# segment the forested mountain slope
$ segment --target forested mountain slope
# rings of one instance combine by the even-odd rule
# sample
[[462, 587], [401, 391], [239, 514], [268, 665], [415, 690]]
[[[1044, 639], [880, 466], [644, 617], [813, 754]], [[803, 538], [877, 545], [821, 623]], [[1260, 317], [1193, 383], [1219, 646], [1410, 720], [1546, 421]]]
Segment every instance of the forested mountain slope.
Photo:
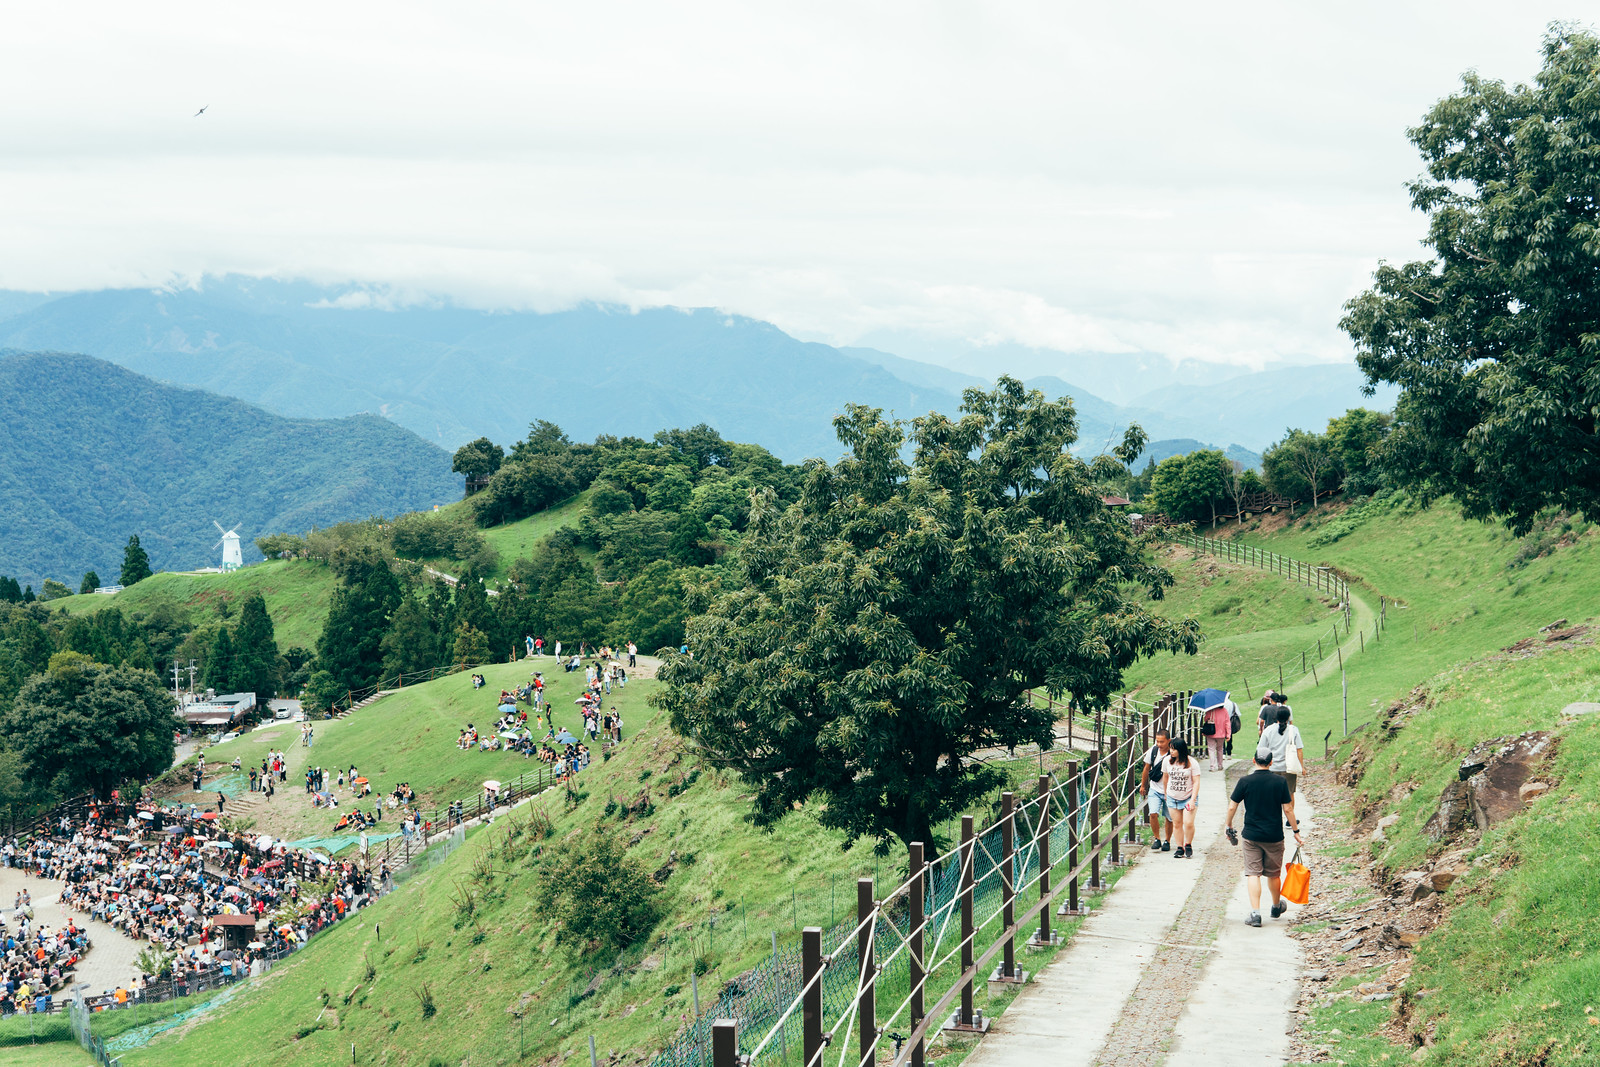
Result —
[[234, 399], [163, 384], [88, 356], [9, 352], [0, 357], [0, 572], [40, 587], [45, 576], [65, 581], [75, 590], [83, 571], [93, 568], [106, 584], [116, 581], [128, 535], [138, 533], [155, 569], [186, 569], [219, 563], [213, 519], [229, 527], [239, 523], [247, 560], [259, 557], [250, 541], [259, 534], [422, 508], [459, 498], [462, 486], [448, 454], [390, 421], [370, 415], [320, 420], [283, 418]]

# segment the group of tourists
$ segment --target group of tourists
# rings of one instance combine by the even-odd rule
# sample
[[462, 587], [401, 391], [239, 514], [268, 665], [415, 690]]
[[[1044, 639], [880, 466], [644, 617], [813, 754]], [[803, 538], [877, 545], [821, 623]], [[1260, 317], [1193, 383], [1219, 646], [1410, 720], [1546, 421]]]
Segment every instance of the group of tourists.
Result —
[[[256, 961], [294, 949], [319, 930], [375, 899], [375, 880], [357, 867], [262, 838], [229, 837], [206, 821], [186, 817], [182, 810], [143, 805], [136, 808], [89, 807], [80, 819], [65, 817], [52, 834], [41, 834], [23, 843], [14, 838], [0, 849], [5, 864], [41, 878], [61, 881], [60, 907], [114, 926], [126, 935], [172, 955], [163, 995], [180, 995], [201, 978], [231, 980], [250, 973]], [[11, 928], [1, 914], [0, 1011], [24, 1010], [64, 982], [66, 973], [90, 946], [84, 931], [70, 917], [64, 930], [33, 924], [27, 891], [18, 896]], [[226, 915], [252, 920], [246, 942], [230, 948], [215, 922]], [[303, 884], [332, 884], [332, 888], [310, 900], [302, 897]], [[135, 996], [157, 977], [146, 975], [130, 987]], [[131, 991], [120, 987], [113, 1000], [125, 1002]], [[388, 874], [381, 868], [375, 876], [380, 883]]]
[[[1271, 917], [1276, 919], [1289, 908], [1280, 896], [1285, 826], [1300, 840], [1294, 801], [1300, 775], [1304, 773], [1304, 744], [1287, 699], [1271, 689], [1261, 697], [1253, 757], [1256, 770], [1240, 779], [1232, 790], [1226, 820], [1227, 837], [1236, 845], [1240, 839], [1232, 824], [1241, 803], [1245, 808], [1243, 846], [1251, 910], [1246, 922], [1260, 927], [1261, 880], [1266, 879], [1273, 901]], [[1177, 859], [1192, 858], [1202, 772], [1223, 771], [1235, 737], [1243, 730], [1237, 707], [1224, 693], [1223, 699], [1202, 710], [1201, 728], [1210, 758], [1204, 767], [1185, 738], [1171, 738], [1163, 728], [1157, 730], [1152, 747], [1142, 756], [1139, 791], [1145, 798], [1154, 851], [1172, 852]]]
[[70, 918], [64, 928], [54, 929], [48, 924], [34, 922], [30, 892], [24, 889], [15, 896], [10, 924], [0, 912], [0, 1016], [53, 1010], [53, 990], [60, 987], [90, 945], [86, 932]]
[[[548, 641], [542, 636], [526, 635], [524, 639], [528, 657], [551, 655], [570, 672], [581, 668], [583, 660], [590, 655], [590, 646], [585, 642], [580, 642], [577, 651], [568, 659], [563, 659], [563, 648], [561, 640]], [[595, 651], [602, 661], [620, 660], [615, 647], [601, 644]], [[637, 646], [631, 639], [624, 643], [628, 669], [637, 666]]]

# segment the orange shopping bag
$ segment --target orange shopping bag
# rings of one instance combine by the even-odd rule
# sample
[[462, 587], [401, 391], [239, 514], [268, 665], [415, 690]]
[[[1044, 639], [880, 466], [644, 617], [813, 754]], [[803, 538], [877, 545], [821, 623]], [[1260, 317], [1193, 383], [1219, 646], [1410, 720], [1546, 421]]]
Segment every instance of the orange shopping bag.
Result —
[[1309, 902], [1310, 874], [1309, 869], [1300, 862], [1301, 853], [1299, 848], [1284, 869], [1281, 888], [1281, 894], [1284, 899], [1299, 905], [1305, 905]]

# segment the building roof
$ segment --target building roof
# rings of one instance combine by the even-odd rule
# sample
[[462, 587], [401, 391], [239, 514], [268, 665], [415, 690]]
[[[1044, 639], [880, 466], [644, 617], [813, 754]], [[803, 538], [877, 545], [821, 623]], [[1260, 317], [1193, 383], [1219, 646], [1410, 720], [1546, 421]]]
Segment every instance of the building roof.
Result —
[[1131, 503], [1130, 499], [1115, 495], [1109, 495], [1101, 497], [1103, 504], [1109, 507], [1118, 507], [1125, 506]]
[[244, 926], [255, 927], [258, 921], [255, 915], [217, 915], [210, 918], [210, 926]]

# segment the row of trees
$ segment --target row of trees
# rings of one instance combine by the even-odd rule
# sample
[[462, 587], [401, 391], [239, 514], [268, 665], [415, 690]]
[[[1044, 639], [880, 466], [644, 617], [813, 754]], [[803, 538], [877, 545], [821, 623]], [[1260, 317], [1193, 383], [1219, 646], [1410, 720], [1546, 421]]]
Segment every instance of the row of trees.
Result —
[[1238, 514], [1249, 496], [1266, 490], [1291, 501], [1307, 501], [1313, 508], [1329, 493], [1370, 494], [1389, 484], [1384, 472], [1384, 444], [1394, 417], [1358, 407], [1330, 421], [1324, 434], [1294, 428], [1264, 453], [1260, 474], [1214, 450], [1201, 450], [1171, 457], [1147, 468], [1149, 501], [1164, 514], [1181, 521], [1206, 522], [1221, 514]]
[[[72, 595], [72, 589], [65, 583], [52, 579], [45, 579], [40, 593], [36, 595], [31, 585], [23, 587], [16, 578], [0, 574], [0, 602], [17, 603], [31, 603], [37, 600], [49, 601]], [[150, 561], [136, 534], [131, 536], [125, 552], [120, 581], [125, 586], [130, 586], [151, 575]], [[81, 594], [91, 593], [102, 584], [97, 572], [91, 569], [83, 574], [77, 591]]]
[[[476, 487], [465, 515], [459, 510], [350, 523], [301, 535], [275, 534], [257, 541], [264, 553], [325, 560], [340, 580], [311, 671], [311, 699], [323, 704], [348, 691], [444, 663], [504, 659], [530, 635], [545, 635], [568, 643], [633, 640], [646, 650], [680, 643], [689, 610], [725, 586], [733, 574], [732, 560], [750, 520], [752, 494], [769, 493], [781, 501], [798, 497], [799, 472], [757, 446], [726, 441], [710, 426], [660, 431], [653, 439], [602, 437], [588, 445], [573, 444], [555, 424], [540, 420], [510, 450], [479, 440], [458, 451], [455, 463]], [[587, 504], [575, 525], [559, 529], [526, 557], [511, 562], [492, 597], [489, 582], [501, 562], [477, 526], [564, 502], [574, 489], [587, 492]], [[566, 494], [523, 492], [536, 474]], [[447, 567], [459, 580], [452, 586], [429, 571]]]

